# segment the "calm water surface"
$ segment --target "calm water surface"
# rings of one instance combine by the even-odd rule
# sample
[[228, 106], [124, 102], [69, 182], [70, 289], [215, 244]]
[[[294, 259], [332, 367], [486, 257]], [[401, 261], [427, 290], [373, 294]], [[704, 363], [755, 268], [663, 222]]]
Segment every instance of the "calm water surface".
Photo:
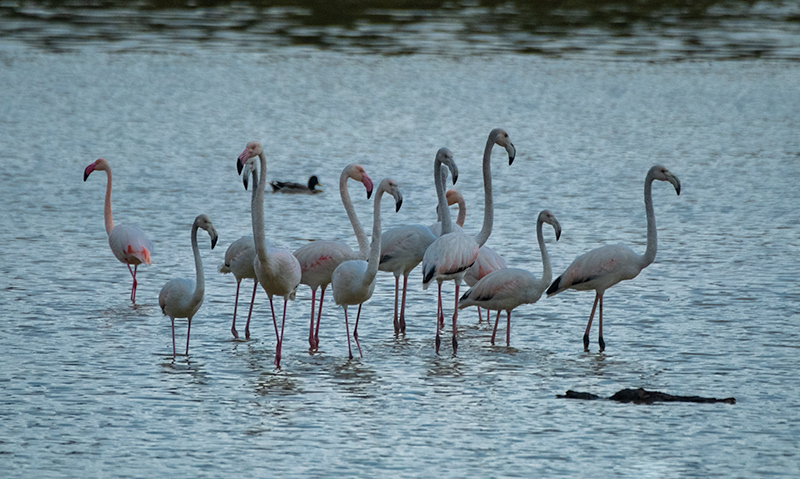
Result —
[[[795, 62], [761, 60], [661, 63], [571, 57], [555, 59], [504, 51], [467, 55], [368, 55], [288, 46], [260, 51], [181, 44], [180, 48], [119, 52], [116, 44], [90, 43], [63, 53], [7, 41], [0, 50], [0, 198], [3, 204], [0, 273], [2, 333], [0, 337], [0, 464], [8, 477], [284, 477], [288, 476], [497, 477], [797, 477], [800, 473], [800, 381], [797, 371], [800, 231], [797, 178], [800, 173], [800, 73]], [[250, 232], [249, 197], [235, 171], [234, 160], [249, 140], [260, 140], [268, 151], [268, 178], [300, 181], [319, 174], [326, 192], [315, 196], [265, 195], [267, 236], [273, 244], [293, 250], [313, 238], [340, 239], [356, 244], [336, 192], [337, 175], [347, 163], [360, 162], [375, 181], [391, 175], [399, 183], [406, 199], [399, 213], [384, 209], [385, 226], [434, 221], [433, 157], [441, 145], [452, 149], [460, 170], [458, 185], [468, 204], [466, 230], [478, 232], [483, 214], [480, 160], [486, 136], [494, 126], [507, 129], [518, 150], [511, 167], [497, 148], [493, 169], [496, 204], [494, 230], [488, 243], [513, 265], [541, 273], [533, 219], [545, 207], [556, 214], [564, 230], [560, 241], [545, 233], [556, 275], [577, 255], [598, 245], [623, 242], [643, 253], [646, 227], [642, 196], [643, 177], [651, 165], [661, 162], [682, 179], [681, 196], [665, 183], [653, 185], [660, 244], [656, 261], [636, 279], [610, 289], [605, 304], [606, 353], [597, 352], [595, 328], [590, 352], [583, 352], [581, 341], [593, 294], [569, 292], [514, 311], [510, 348], [489, 345], [490, 330], [471, 309], [461, 311], [459, 356], [433, 354], [435, 291], [422, 291], [419, 271], [412, 274], [406, 338], [392, 337], [392, 277], [382, 273], [359, 326], [364, 358], [348, 361], [342, 311], [326, 300], [319, 353], [308, 354], [307, 334], [310, 291], [304, 286], [289, 307], [282, 370], [272, 367], [275, 342], [265, 294], [258, 295], [250, 341], [232, 340], [229, 330], [236, 281], [216, 272], [229, 243]], [[190, 356], [172, 359], [169, 323], [157, 306], [158, 291], [169, 278], [193, 275], [188, 230], [199, 212], [210, 215], [221, 237], [214, 251], [203, 234], [200, 241], [207, 282], [205, 302], [193, 323]], [[130, 274], [110, 253], [103, 227], [104, 176], [96, 173], [83, 183], [82, 169], [101, 156], [114, 167], [113, 207], [116, 222], [140, 224], [156, 243], [152, 266], [140, 268], [136, 306], [129, 303]], [[642, 406], [558, 399], [568, 388], [608, 395], [630, 386], [682, 394], [737, 398], [737, 405], [677, 404]], [[365, 228], [371, 228], [371, 206], [357, 185], [351, 192]], [[185, 338], [185, 320], [177, 320], [178, 342]]]

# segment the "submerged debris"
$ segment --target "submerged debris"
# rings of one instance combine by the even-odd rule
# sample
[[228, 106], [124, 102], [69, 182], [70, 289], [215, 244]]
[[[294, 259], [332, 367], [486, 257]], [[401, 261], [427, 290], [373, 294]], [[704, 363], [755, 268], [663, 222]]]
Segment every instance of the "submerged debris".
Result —
[[731, 404], [735, 404], [736, 400], [732, 397], [723, 399], [702, 397], [698, 396], [677, 396], [657, 391], [648, 391], [642, 388], [637, 389], [623, 389], [608, 398], [602, 398], [599, 396], [591, 393], [568, 390], [565, 395], [558, 395], [559, 398], [581, 399], [585, 400], [606, 399], [625, 403], [646, 404], [651, 404], [655, 402], [682, 402], [705, 403], [714, 403], [721, 402]]

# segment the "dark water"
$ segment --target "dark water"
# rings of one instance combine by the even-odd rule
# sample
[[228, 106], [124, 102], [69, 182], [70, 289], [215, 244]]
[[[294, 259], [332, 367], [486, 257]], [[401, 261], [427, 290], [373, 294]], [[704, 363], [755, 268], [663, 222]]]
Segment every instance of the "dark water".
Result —
[[[387, 44], [348, 27], [319, 26], [343, 43], [297, 45], [294, 39], [306, 27], [297, 8], [264, 10], [289, 24], [286, 34], [235, 29], [229, 12], [257, 10], [251, 3], [200, 9], [123, 11], [2, 5], [0, 49], [0, 193], [3, 209], [0, 236], [0, 386], [0, 464], [8, 477], [196, 477], [377, 476], [410, 477], [797, 477], [800, 473], [800, 382], [797, 375], [800, 229], [796, 180], [800, 171], [800, 100], [791, 7], [769, 4], [730, 8], [758, 12], [781, 25], [768, 55], [729, 54], [723, 47], [695, 62], [695, 56], [657, 48], [623, 56], [604, 47], [620, 38], [598, 28], [599, 43], [562, 30], [563, 41], [582, 43], [581, 50], [559, 49], [553, 59], [509, 45], [507, 32], [494, 44], [459, 37], [425, 14], [390, 23]], [[660, 246], [656, 262], [634, 280], [614, 287], [605, 295], [605, 353], [583, 351], [581, 340], [593, 296], [572, 291], [514, 311], [510, 348], [489, 345], [490, 329], [470, 310], [461, 311], [459, 356], [433, 354], [435, 293], [421, 290], [419, 272], [412, 274], [407, 337], [392, 336], [392, 278], [382, 275], [358, 327], [365, 358], [348, 361], [341, 310], [326, 302], [318, 354], [306, 351], [310, 291], [302, 287], [289, 307], [282, 370], [272, 367], [274, 343], [267, 299], [261, 293], [254, 312], [252, 341], [233, 341], [229, 332], [235, 280], [215, 272], [229, 243], [250, 231], [249, 198], [233, 165], [248, 140], [260, 140], [268, 151], [270, 179], [299, 180], [319, 174], [326, 192], [313, 197], [266, 195], [267, 236], [273, 244], [293, 250], [314, 237], [354, 242], [335, 189], [338, 173], [349, 162], [361, 163], [373, 179], [396, 178], [406, 198], [399, 213], [384, 211], [385, 225], [433, 222], [432, 162], [438, 147], [449, 146], [460, 168], [458, 187], [468, 201], [467, 231], [477, 232], [484, 211], [479, 162], [486, 136], [494, 126], [507, 129], [519, 153], [512, 167], [495, 151], [495, 228], [488, 243], [514, 266], [541, 271], [532, 218], [544, 207], [554, 212], [564, 229], [560, 242], [546, 233], [555, 272], [563, 270], [575, 256], [598, 245], [622, 242], [642, 253], [646, 241], [641, 181], [650, 165], [662, 162], [683, 181], [680, 197], [665, 183], [653, 187]], [[193, 323], [190, 356], [172, 360], [169, 323], [157, 306], [158, 291], [169, 278], [192, 275], [189, 227], [198, 213], [210, 215], [221, 237], [215, 250], [200, 240], [207, 282], [205, 302]], [[156, 243], [152, 266], [140, 269], [136, 307], [129, 303], [130, 275], [111, 253], [102, 227], [104, 176], [96, 173], [83, 183], [83, 168], [100, 156], [114, 167], [114, 220], [141, 225]], [[607, 395], [627, 386], [737, 399], [737, 404], [677, 404], [642, 406], [557, 399], [567, 388]], [[354, 201], [365, 227], [371, 228], [371, 204], [353, 187]], [[144, 18], [179, 28], [167, 32], [127, 21], [115, 27], [112, 19]], [[504, 8], [477, 5], [457, 10], [464, 17]], [[191, 27], [219, 35], [204, 41]], [[187, 323], [178, 320], [179, 343]], [[74, 19], [96, 17], [88, 26]], [[715, 35], [736, 35], [723, 27]]]

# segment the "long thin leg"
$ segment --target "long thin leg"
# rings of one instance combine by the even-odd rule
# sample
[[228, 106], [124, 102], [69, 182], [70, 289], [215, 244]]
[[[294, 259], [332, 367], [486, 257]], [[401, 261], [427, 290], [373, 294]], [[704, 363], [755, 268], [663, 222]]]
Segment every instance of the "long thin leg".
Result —
[[[496, 318], [494, 325], [493, 332], [491, 338], [491, 344], [494, 345], [495, 343], [495, 338], [499, 320], [500, 315], [501, 311], [499, 310], [498, 310]], [[487, 323], [491, 323], [488, 315], [488, 310], [487, 312]]]
[[453, 351], [454, 355], [456, 354], [458, 345], [457, 340], [457, 329], [458, 305], [460, 285], [460, 281], [456, 280], [455, 291], [455, 302], [454, 311], [452, 319], [452, 324], [453, 334], [452, 339]]
[[[479, 325], [482, 321], [481, 307], [480, 309], [480, 307], [477, 307], [477, 310], [479, 319], [478, 323]], [[487, 323], [489, 320], [489, 310], [487, 310]]]
[[510, 338], [511, 318], [511, 310], [507, 310], [507, 334], [506, 332], [507, 340], [507, 347], [511, 346], [510, 345]]
[[312, 350], [315, 348], [314, 334], [315, 320], [315, 312], [316, 288], [312, 288], [312, 299], [310, 321], [310, 325], [308, 341], [309, 341], [309, 349]]
[[137, 286], [136, 273], [138, 266], [139, 265], [135, 265], [133, 270], [132, 268], [131, 270], [130, 264], [126, 263], [127, 266], [132, 276], [133, 280], [132, 288], [131, 293], [131, 301], [135, 303], [135, 295]]
[[173, 354], [173, 358], [177, 357], [176, 356], [175, 334], [174, 323], [174, 318], [172, 317], [171, 316], [172, 334]]
[[599, 299], [599, 339], [598, 341], [601, 353], [605, 348], [605, 343], [603, 337], [603, 294], [600, 294]]
[[353, 360], [353, 357], [351, 347], [349, 328], [347, 310], [347, 305], [343, 306], [345, 318], [345, 323], [347, 336], [348, 350], [349, 358]]
[[275, 363], [277, 366], [279, 362], [280, 352], [280, 336], [278, 331], [277, 322], [274, 310], [273, 298], [270, 295], [269, 298], [272, 317], [274, 325], [276, 337], [276, 354]]
[[360, 304], [359, 304], [355, 326], [353, 335], [354, 339], [359, 351], [360, 357], [364, 357], [363, 356], [358, 339], [358, 335], [357, 330], [361, 311], [362, 305], [364, 303]]
[[321, 319], [321, 315], [323, 304], [326, 287], [327, 286], [323, 286], [321, 291], [317, 319], [314, 336], [315, 342], [315, 349], [319, 349], [319, 330]]
[[404, 273], [402, 297], [400, 316], [399, 320], [400, 328], [400, 332], [405, 336], [406, 329], [406, 325], [404, 317], [405, 308], [408, 277], [408, 273]]
[[239, 337], [235, 327], [236, 318], [238, 306], [238, 301], [240, 286], [240, 281], [237, 281], [237, 284], [235, 300], [235, 304], [233, 317], [231, 329], [231, 332], [235, 339]]
[[436, 323], [436, 328], [435, 351], [438, 355], [441, 342], [440, 331], [443, 321], [441, 290], [442, 282], [438, 280], [438, 301]]
[[395, 274], [395, 283], [394, 306], [394, 311], [393, 320], [394, 330], [396, 337], [400, 331], [400, 327], [398, 313], [399, 288], [399, 275]]
[[191, 325], [192, 318], [190, 317], [188, 320], [187, 334], [186, 343], [186, 350], [185, 355], [188, 356], [189, 344], [189, 339], [190, 335]]
[[583, 337], [583, 341], [585, 350], [588, 351], [589, 341], [589, 334], [593, 319], [600, 295], [601, 294], [597, 293], [595, 299], [588, 323]]
[[254, 279], [254, 286], [249, 309], [245, 330], [245, 335], [246, 339], [250, 339], [250, 333], [249, 326], [251, 318], [254, 302], [255, 297], [257, 291], [258, 281]]
[[282, 321], [279, 340], [277, 349], [277, 353], [276, 357], [275, 364], [280, 369], [281, 351], [284, 332], [285, 320], [288, 298], [284, 296], [283, 308]]

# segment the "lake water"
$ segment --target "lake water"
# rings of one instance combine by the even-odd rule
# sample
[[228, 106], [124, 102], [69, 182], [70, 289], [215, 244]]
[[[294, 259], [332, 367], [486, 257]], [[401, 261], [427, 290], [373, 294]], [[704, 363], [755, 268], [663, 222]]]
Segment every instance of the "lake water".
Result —
[[[751, 55], [727, 42], [703, 55], [658, 48], [665, 36], [628, 56], [605, 48], [621, 38], [601, 32], [592, 37], [563, 35], [561, 41], [581, 43], [581, 51], [559, 47], [553, 57], [510, 45], [518, 35], [508, 31], [489, 42], [443, 34], [424, 20], [396, 24], [388, 42], [376, 45], [368, 34], [332, 26], [320, 28], [346, 44], [296, 44], [306, 27], [289, 23], [288, 36], [269, 31], [247, 46], [248, 33], [222, 27], [211, 42], [191, 36], [192, 19], [215, 11], [98, 12], [98, 22], [60, 21], [50, 9], [23, 12], [4, 4], [0, 56], [0, 197], [3, 209], [0, 233], [0, 386], [0, 467], [8, 477], [555, 477], [800, 477], [800, 379], [797, 366], [800, 258], [800, 94], [796, 25], [774, 32], [771, 23], [758, 23], [771, 55]], [[497, 147], [493, 164], [496, 221], [488, 244], [514, 265], [541, 274], [534, 219], [541, 209], [551, 209], [564, 228], [560, 241], [544, 230], [556, 275], [588, 248], [620, 242], [644, 252], [643, 178], [651, 164], [662, 163], [682, 180], [681, 195], [658, 181], [653, 192], [659, 235], [658, 257], [637, 279], [614, 286], [605, 296], [605, 353], [597, 352], [595, 324], [589, 353], [580, 343], [594, 295], [572, 291], [514, 310], [510, 348], [488, 344], [491, 331], [470, 308], [461, 312], [458, 355], [434, 353], [435, 288], [422, 292], [419, 270], [411, 274], [406, 338], [394, 338], [391, 322], [393, 277], [380, 273], [374, 297], [364, 306], [359, 331], [365, 357], [348, 361], [342, 311], [327, 296], [317, 353], [308, 353], [307, 333], [311, 291], [302, 285], [288, 311], [282, 370], [272, 366], [275, 343], [266, 296], [259, 293], [249, 342], [230, 336], [235, 280], [216, 271], [230, 242], [250, 232], [249, 195], [233, 163], [248, 141], [260, 140], [267, 150], [269, 179], [300, 181], [316, 173], [326, 190], [318, 196], [265, 195], [267, 239], [292, 251], [312, 238], [341, 239], [357, 246], [335, 189], [339, 173], [347, 163], [360, 162], [375, 182], [395, 177], [406, 199], [400, 212], [383, 211], [384, 225], [434, 222], [433, 158], [438, 147], [450, 147], [461, 172], [456, 186], [468, 201], [466, 231], [478, 232], [483, 213], [480, 161], [487, 134], [494, 127], [506, 128], [519, 153], [510, 167]], [[188, 229], [199, 213], [210, 215], [220, 236], [215, 250], [199, 235], [206, 276], [206, 300], [193, 322], [190, 355], [172, 359], [169, 321], [156, 304], [159, 290], [169, 278], [193, 276]], [[140, 268], [136, 306], [129, 303], [130, 274], [111, 254], [103, 227], [104, 174], [81, 181], [84, 168], [102, 156], [114, 169], [114, 221], [139, 224], [155, 242], [152, 266]], [[677, 394], [736, 398], [738, 403], [637, 405], [557, 399], [568, 389], [607, 395], [636, 386]], [[117, 13], [182, 25], [174, 32], [149, 28], [113, 29]], [[371, 204], [357, 185], [350, 189], [364, 227], [371, 228]], [[725, 38], [738, 32], [722, 26], [698, 38]], [[177, 320], [178, 345], [185, 338], [186, 320]], [[451, 312], [453, 283], [444, 287]], [[275, 18], [294, 18], [278, 9]]]

